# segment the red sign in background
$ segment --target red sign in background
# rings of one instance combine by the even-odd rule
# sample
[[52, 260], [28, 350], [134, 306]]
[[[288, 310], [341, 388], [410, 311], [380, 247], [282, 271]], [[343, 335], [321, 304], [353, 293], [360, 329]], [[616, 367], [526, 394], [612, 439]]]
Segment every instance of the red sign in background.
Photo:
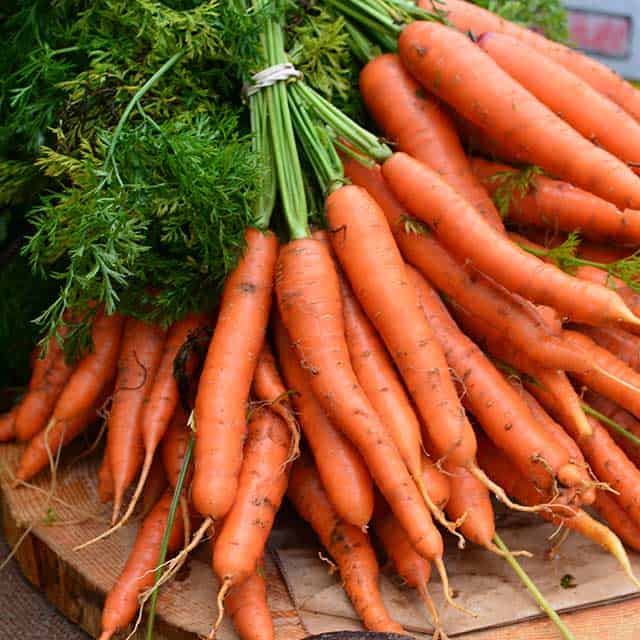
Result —
[[631, 21], [630, 17], [587, 12], [574, 10], [569, 12], [569, 29], [571, 38], [576, 44], [581, 49], [601, 55], [619, 58], [630, 56], [631, 32]]

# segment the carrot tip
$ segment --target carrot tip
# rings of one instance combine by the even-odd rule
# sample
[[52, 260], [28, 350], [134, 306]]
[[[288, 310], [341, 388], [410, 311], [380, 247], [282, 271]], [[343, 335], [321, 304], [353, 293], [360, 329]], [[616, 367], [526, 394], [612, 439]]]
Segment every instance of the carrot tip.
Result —
[[452, 591], [450, 587], [447, 572], [442, 557], [438, 557], [433, 560], [441, 579], [444, 595], [448, 604], [465, 614], [473, 617], [477, 617], [477, 614], [459, 605], [454, 601]]
[[[493, 542], [490, 542], [485, 545], [486, 549], [499, 556], [504, 558], [508, 555], [497, 547]], [[531, 552], [524, 550], [510, 552], [512, 556], [517, 556], [530, 558], [534, 556]]]
[[113, 635], [115, 631], [116, 630], [106, 630], [102, 632], [103, 633], [99, 636], [98, 640], [110, 640], [110, 639]]
[[224, 600], [231, 586], [231, 579], [226, 577], [217, 595], [217, 602], [218, 614], [213, 628], [208, 637], [209, 640], [213, 640], [216, 636], [216, 634], [222, 622], [224, 615]]

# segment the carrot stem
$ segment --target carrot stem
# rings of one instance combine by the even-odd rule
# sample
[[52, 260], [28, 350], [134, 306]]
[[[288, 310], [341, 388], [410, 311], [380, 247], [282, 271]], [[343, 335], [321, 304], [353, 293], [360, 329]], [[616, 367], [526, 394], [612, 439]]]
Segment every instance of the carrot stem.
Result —
[[640, 446], [640, 439], [613, 420], [585, 403], [580, 404], [584, 412], [589, 415], [595, 418], [606, 426], [615, 431], [635, 444], [635, 445]]
[[195, 434], [192, 430], [180, 472], [175, 488], [167, 519], [167, 521], [161, 545], [157, 569], [156, 567], [154, 582], [151, 593], [146, 636], [147, 640], [153, 640], [154, 635], [153, 631], [157, 602], [158, 588], [158, 584], [162, 575], [162, 568], [164, 564], [167, 552], [169, 541], [185, 480], [195, 444]]
[[494, 541], [496, 545], [503, 553], [504, 557], [518, 577], [533, 597], [540, 608], [549, 618], [554, 623], [565, 640], [576, 640], [570, 629], [565, 624], [518, 562], [509, 549], [497, 533], [494, 536]]

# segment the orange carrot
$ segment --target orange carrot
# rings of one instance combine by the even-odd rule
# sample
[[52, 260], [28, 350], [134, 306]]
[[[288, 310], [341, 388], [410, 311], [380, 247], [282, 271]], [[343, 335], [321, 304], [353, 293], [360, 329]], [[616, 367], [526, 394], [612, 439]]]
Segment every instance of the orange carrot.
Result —
[[46, 428], [33, 438], [23, 454], [17, 476], [21, 480], [28, 480], [46, 466], [48, 462], [47, 446], [53, 452], [74, 438], [92, 421], [96, 411], [102, 403], [96, 405], [104, 395], [115, 376], [123, 326], [123, 318], [116, 314], [109, 316], [100, 311], [94, 320], [92, 328], [92, 338], [94, 350], [81, 360], [71, 376], [57, 401], [51, 418]]
[[235, 501], [225, 519], [213, 549], [213, 569], [222, 584], [218, 595], [219, 617], [215, 629], [219, 626], [223, 612], [222, 602], [229, 589], [243, 582], [255, 573], [258, 563], [263, 556], [266, 543], [276, 515], [287, 488], [288, 478], [287, 463], [291, 441], [291, 433], [285, 422], [268, 408], [260, 408], [254, 411], [248, 425], [248, 433]]
[[487, 434], [495, 444], [506, 451], [513, 462], [524, 475], [538, 486], [545, 489], [551, 486], [557, 477], [567, 487], [586, 485], [590, 482], [588, 476], [570, 462], [568, 454], [563, 448], [553, 441], [535, 421], [517, 393], [487, 359], [477, 346], [458, 329], [435, 292], [416, 270], [407, 268], [409, 282], [418, 290], [420, 304], [425, 315], [443, 347], [449, 363], [463, 388], [463, 400], [478, 420]]
[[[179, 404], [175, 410], [174, 415], [164, 436], [161, 442], [160, 450], [163, 466], [169, 483], [171, 487], [175, 487], [182, 468], [187, 449], [190, 436], [190, 430], [187, 424], [187, 417], [183, 408]], [[189, 480], [185, 478], [185, 486], [189, 486]]]
[[236, 631], [241, 640], [273, 640], [274, 636], [273, 622], [268, 606], [266, 584], [264, 577], [264, 570], [260, 562], [257, 570], [246, 580], [231, 589], [226, 597], [226, 610], [231, 617]]
[[276, 272], [276, 291], [281, 316], [302, 366], [310, 373], [309, 381], [314, 394], [329, 418], [354, 444], [362, 456], [377, 485], [420, 554], [433, 561], [444, 571], [442, 560], [442, 539], [432, 521], [431, 516], [392, 439], [361, 388], [351, 365], [346, 341], [339, 283], [332, 257], [327, 246], [314, 238], [301, 238], [290, 242], [281, 249]]
[[437, 455], [461, 467], [473, 464], [475, 453], [475, 440], [473, 431], [461, 406], [443, 353], [418, 305], [416, 291], [408, 284], [405, 266], [382, 210], [366, 190], [356, 186], [347, 186], [333, 192], [327, 199], [326, 206], [327, 221], [335, 231], [331, 238], [333, 248], [358, 300], [385, 343], [428, 429]]
[[625, 543], [636, 551], [640, 551], [640, 527], [630, 519], [626, 512], [620, 507], [613, 496], [605, 492], [598, 492], [594, 506], [596, 510], [606, 521], [611, 528], [621, 539]]
[[274, 336], [280, 363], [284, 377], [293, 393], [291, 397], [299, 421], [315, 463], [324, 488], [332, 505], [343, 520], [360, 528], [365, 528], [371, 518], [374, 504], [372, 480], [363, 459], [350, 441], [331, 422], [312, 393], [307, 374], [302, 368], [280, 318], [276, 313], [274, 324]]
[[125, 492], [134, 480], [142, 465], [144, 456], [140, 421], [144, 405], [150, 394], [162, 356], [166, 337], [165, 331], [158, 326], [132, 318], [127, 318], [125, 325], [118, 362], [118, 369], [111, 409], [108, 421], [108, 436], [110, 455], [110, 465], [114, 483], [113, 523], [118, 518]]
[[445, 107], [433, 96], [428, 94], [405, 70], [396, 54], [382, 54], [367, 64], [360, 73], [360, 90], [368, 110], [388, 138], [395, 143], [398, 150], [406, 152], [432, 168], [456, 191], [461, 195], [496, 229], [503, 230], [502, 220], [486, 191], [470, 170], [469, 162], [462, 147], [453, 123]]
[[[609, 67], [584, 54], [558, 43], [554, 42], [531, 30], [517, 25], [502, 18], [493, 13], [464, 0], [438, 0], [438, 6], [446, 11], [450, 22], [463, 32], [470, 31], [478, 35], [490, 31], [508, 34], [520, 40], [561, 65], [587, 82], [595, 89], [623, 108], [640, 122], [640, 92], [632, 85], [624, 80]], [[432, 0], [420, 0], [420, 6], [433, 9]]]
[[539, 166], [551, 174], [597, 195], [623, 208], [640, 208], [640, 180], [622, 161], [585, 139], [508, 75], [483, 51], [465, 35], [455, 30], [433, 22], [418, 21], [407, 26], [400, 35], [398, 42], [400, 57], [412, 75], [422, 84], [474, 123], [490, 131], [500, 142], [503, 138], [516, 145], [521, 159]]
[[476, 43], [505, 71], [533, 95], [583, 136], [626, 163], [640, 163], [640, 123], [617, 105], [594, 89], [581, 78], [528, 45], [511, 36], [497, 32], [485, 32]]
[[246, 432], [246, 407], [257, 359], [263, 343], [269, 315], [278, 242], [275, 235], [252, 228], [246, 231], [247, 250], [234, 271], [228, 277], [223, 291], [218, 319], [198, 387], [195, 410], [196, 428], [195, 463], [192, 496], [195, 507], [202, 515], [215, 521], [225, 516], [234, 502], [242, 460], [242, 447]]
[[356, 527], [341, 520], [333, 508], [323, 489], [316, 471], [309, 458], [303, 457], [294, 462], [287, 494], [301, 517], [310, 523], [322, 543], [338, 566], [345, 590], [366, 629], [373, 631], [403, 633], [402, 627], [391, 619], [382, 600], [378, 585], [378, 566], [373, 549], [366, 534]]
[[518, 170], [506, 165], [490, 162], [480, 158], [472, 158], [471, 163], [472, 170], [492, 195], [499, 194], [500, 189], [509, 188], [507, 217], [511, 221], [520, 224], [549, 228], [553, 231], [572, 231], [579, 230], [582, 236], [598, 241], [636, 244], [640, 244], [640, 211], [630, 210], [621, 211], [605, 200], [565, 182], [558, 181], [542, 175], [532, 175], [528, 188], [522, 190], [516, 186], [509, 187], [509, 174], [514, 175]]
[[[160, 549], [167, 522], [173, 492], [168, 490], [145, 519], [139, 530], [133, 547], [122, 572], [107, 596], [102, 614], [102, 633], [99, 640], [108, 640], [118, 631], [124, 629], [134, 618], [139, 606], [138, 599], [142, 592], [153, 585], [155, 577], [155, 571], [160, 555]], [[183, 541], [183, 518], [179, 507], [172, 527], [167, 550], [170, 555], [179, 549]]]
[[[624, 321], [638, 325], [640, 322], [613, 291], [575, 278], [527, 253], [492, 228], [433, 172], [406, 154], [398, 153], [383, 164], [383, 174], [397, 197], [407, 208], [410, 213], [430, 225], [444, 246], [461, 259], [467, 260], [478, 269], [508, 289], [534, 302], [550, 306], [578, 321], [596, 325]], [[491, 245], [491, 252], [485, 249]]]
[[111, 471], [108, 449], [105, 448], [102, 461], [98, 473], [98, 495], [101, 503], [106, 503], [112, 500], [114, 495], [113, 477]]
[[591, 338], [594, 342], [614, 355], [628, 366], [638, 372], [640, 372], [640, 338], [617, 327], [594, 327], [580, 326], [579, 331]]
[[[74, 370], [74, 366], [67, 363], [62, 349], [55, 336], [49, 340], [46, 356], [42, 359], [38, 359], [34, 365], [34, 369], [28, 392], [18, 405], [15, 416], [15, 434], [18, 439], [24, 441], [29, 440], [35, 435], [44, 429], [51, 416], [55, 405], [64, 387]], [[63, 339], [66, 332], [62, 332]]]
[[14, 407], [8, 412], [0, 416], [0, 442], [6, 442], [15, 439], [15, 417], [18, 406]]
[[445, 507], [451, 495], [451, 487], [448, 475], [439, 469], [438, 466], [423, 454], [422, 457], [422, 478], [425, 485], [434, 504], [441, 509]]

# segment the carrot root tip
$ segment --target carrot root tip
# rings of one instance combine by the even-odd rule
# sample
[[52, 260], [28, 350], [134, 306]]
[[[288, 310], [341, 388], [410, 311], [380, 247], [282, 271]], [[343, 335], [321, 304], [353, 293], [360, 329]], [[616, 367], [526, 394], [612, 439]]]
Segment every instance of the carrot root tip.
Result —
[[224, 600], [228, 592], [232, 585], [231, 578], [225, 578], [217, 596], [217, 610], [218, 612], [216, 621], [208, 637], [208, 640], [213, 640], [216, 636], [218, 630], [222, 622], [224, 615]]

